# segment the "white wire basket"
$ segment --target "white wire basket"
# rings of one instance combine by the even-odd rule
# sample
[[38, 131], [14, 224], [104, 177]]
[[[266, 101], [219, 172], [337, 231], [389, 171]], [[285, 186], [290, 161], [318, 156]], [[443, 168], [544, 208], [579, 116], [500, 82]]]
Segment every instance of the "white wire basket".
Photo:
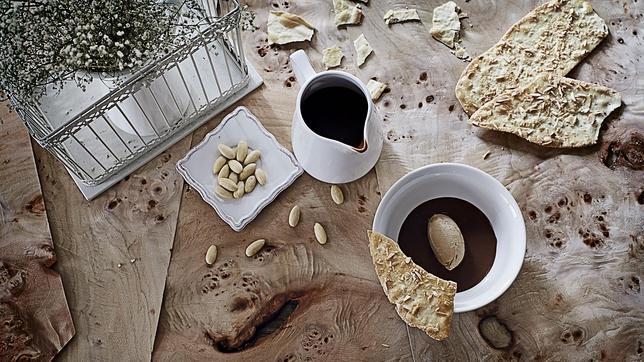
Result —
[[191, 41], [154, 63], [132, 72], [113, 77], [93, 73], [93, 79], [83, 91], [72, 79], [58, 91], [49, 90], [38, 102], [9, 98], [34, 139], [63, 163], [87, 199], [91, 199], [166, 149], [209, 119], [260, 85], [261, 79], [255, 70], [246, 63], [242, 46], [241, 29], [242, 8], [237, 0], [207, 0], [204, 5], [209, 20], [207, 25], [195, 29]]

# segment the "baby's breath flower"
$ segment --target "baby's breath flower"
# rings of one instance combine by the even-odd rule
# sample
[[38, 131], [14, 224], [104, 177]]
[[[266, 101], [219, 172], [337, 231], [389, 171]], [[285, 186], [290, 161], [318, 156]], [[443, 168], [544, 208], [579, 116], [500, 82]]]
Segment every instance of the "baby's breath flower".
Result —
[[192, 27], [179, 25], [184, 18], [193, 19], [191, 26], [207, 20], [200, 6], [201, 0], [50, 0], [43, 1], [25, 0], [0, 0], [0, 89], [20, 99], [39, 99], [48, 83], [55, 89], [61, 89], [66, 80], [73, 79], [83, 90], [91, 80], [91, 72], [110, 73], [134, 69], [163, 56], [188, 40], [192, 34]]

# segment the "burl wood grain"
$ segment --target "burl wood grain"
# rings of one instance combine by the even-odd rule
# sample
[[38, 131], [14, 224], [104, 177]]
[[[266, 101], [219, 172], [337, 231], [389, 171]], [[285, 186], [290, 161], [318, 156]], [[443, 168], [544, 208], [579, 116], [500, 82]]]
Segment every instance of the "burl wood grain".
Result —
[[53, 359], [56, 354], [73, 336], [75, 332], [60, 276], [51, 269], [56, 259], [43, 199], [33, 158], [29, 138], [16, 113], [9, 113], [5, 103], [0, 105], [0, 361], [33, 360], [47, 361]]
[[91, 202], [86, 201], [60, 162], [39, 146], [34, 145], [40, 180], [43, 187], [52, 234], [57, 245], [59, 260], [57, 267], [66, 285], [68, 300], [78, 335], [61, 353], [61, 360], [78, 361], [111, 361], [115, 360], [142, 361], [150, 359], [161, 305], [166, 273], [171, 252], [183, 181], [174, 168], [175, 162], [187, 151], [190, 141], [187, 137]]
[[[592, 0], [594, 8], [607, 22], [611, 34], [570, 76], [616, 88], [622, 95], [624, 104], [606, 123], [597, 146], [574, 151], [543, 149], [513, 136], [470, 127], [454, 95], [454, 86], [465, 65], [429, 35], [432, 11], [441, 1], [373, 0], [363, 7], [366, 16], [361, 25], [335, 29], [331, 1], [305, 0], [247, 1], [257, 15], [258, 31], [244, 34], [246, 55], [262, 75], [266, 84], [236, 105], [246, 105], [283, 144], [290, 147], [290, 123], [298, 86], [287, 59], [292, 50], [305, 48], [317, 70], [321, 70], [322, 49], [338, 44], [346, 55], [341, 67], [365, 81], [372, 77], [389, 84], [390, 89], [376, 105], [384, 116], [385, 146], [376, 170], [357, 182], [342, 186], [347, 200], [341, 207], [331, 203], [329, 187], [303, 175], [241, 233], [234, 233], [195, 192], [184, 186], [173, 164], [223, 118], [219, 116], [94, 201], [86, 203], [61, 165], [38, 146], [35, 151], [52, 232], [58, 251], [57, 267], [63, 278], [78, 335], [64, 351], [61, 360], [223, 360], [461, 360], [536, 359], [561, 360], [641, 360], [644, 355], [644, 299], [640, 284], [644, 274], [644, 175], [644, 94], [643, 67], [644, 5], [642, 0]], [[499, 300], [477, 311], [456, 315], [449, 339], [436, 343], [418, 330], [406, 328], [384, 296], [370, 264], [365, 231], [371, 223], [380, 196], [404, 173], [426, 164], [445, 161], [467, 163], [489, 172], [509, 188], [521, 207], [527, 226], [528, 247], [523, 269], [515, 283]], [[493, 45], [508, 27], [542, 1], [456, 1], [470, 17], [463, 20], [463, 44], [474, 57]], [[312, 42], [270, 48], [266, 42], [266, 20], [270, 9], [290, 11], [302, 16], [318, 29]], [[418, 8], [423, 22], [388, 25], [381, 18], [388, 9], [406, 7]], [[356, 68], [352, 41], [363, 32], [375, 51], [362, 68]], [[268, 239], [268, 247], [252, 259], [242, 255], [248, 242], [260, 237]], [[287, 226], [287, 214], [295, 202], [303, 209], [302, 221], [295, 230]], [[319, 221], [326, 227], [330, 241], [322, 247], [314, 241], [312, 224]], [[211, 242], [221, 247], [217, 263], [209, 269], [202, 260]], [[25, 205], [35, 198], [17, 191], [8, 193]], [[21, 305], [3, 305], [2, 314], [19, 314]], [[13, 264], [2, 269], [11, 281], [17, 275]]]
[[[212, 359], [257, 360], [340, 360], [347, 357], [372, 354], [400, 358], [412, 358], [405, 326], [387, 301], [374, 273], [367, 246], [366, 233], [380, 198], [374, 172], [358, 181], [344, 186], [345, 203], [337, 206], [331, 199], [329, 186], [304, 175], [270, 205], [243, 232], [237, 233], [216, 216], [196, 192], [187, 187], [184, 192], [153, 358], [160, 360]], [[244, 101], [251, 111], [263, 115], [261, 119], [282, 144], [289, 145], [288, 128], [280, 126], [292, 113], [294, 89], [278, 92], [265, 87]], [[251, 259], [244, 255], [245, 246], [257, 238], [266, 238], [267, 246]], [[211, 268], [203, 262], [204, 253], [212, 242], [218, 246], [218, 260]], [[314, 240], [313, 226], [316, 221], [325, 227], [329, 239], [327, 244], [321, 245]], [[288, 226], [288, 212], [297, 203], [302, 211], [300, 222], [294, 229]], [[200, 142], [204, 135], [220, 121], [219, 117], [194, 133], [193, 144]], [[261, 107], [267, 103], [272, 104], [272, 113]]]
[[[640, 290], [644, 259], [643, 166], [644, 103], [642, 91], [643, 7], [640, 2], [596, 1], [592, 4], [608, 24], [611, 34], [570, 76], [612, 87], [621, 92], [625, 104], [610, 118], [597, 146], [574, 151], [544, 149], [510, 135], [472, 128], [454, 95], [454, 86], [465, 65], [429, 35], [432, 10], [440, 1], [373, 1], [365, 7], [363, 25], [335, 29], [330, 1], [249, 1], [249, 6], [257, 12], [258, 31], [245, 36], [248, 59], [258, 67], [267, 85], [241, 103], [247, 105], [283, 143], [288, 144], [291, 115], [298, 86], [288, 65], [288, 55], [295, 49], [304, 48], [318, 71], [322, 69], [322, 49], [338, 44], [346, 55], [340, 68], [358, 75], [365, 83], [370, 77], [389, 84], [390, 91], [376, 104], [384, 115], [385, 147], [376, 171], [379, 191], [385, 192], [395, 180], [414, 168], [436, 162], [462, 162], [486, 170], [508, 187], [522, 208], [527, 228], [528, 244], [524, 267], [516, 282], [499, 300], [481, 309], [455, 316], [450, 338], [438, 343], [417, 329], [408, 329], [408, 341], [392, 306], [387, 304], [379, 287], [369, 287], [375, 280], [366, 251], [365, 229], [369, 227], [379, 194], [367, 193], [364, 184], [374, 184], [373, 173], [358, 182], [343, 186], [351, 195], [349, 203], [356, 203], [355, 194], [367, 195], [366, 216], [355, 209], [344, 216], [329, 200], [328, 187], [304, 176], [240, 234], [232, 233], [220, 220], [206, 216], [213, 212], [192, 192], [185, 190], [154, 357], [159, 359], [212, 358], [286, 360], [377, 360], [386, 359], [431, 360], [531, 359], [580, 360], [587, 359], [640, 360], [644, 354], [644, 299]], [[481, 53], [494, 44], [509, 26], [542, 2], [535, 1], [461, 1], [457, 4], [470, 16], [463, 21], [463, 44], [473, 56]], [[318, 29], [312, 42], [276, 47], [266, 45], [266, 20], [269, 9], [290, 11], [302, 16]], [[407, 6], [419, 9], [423, 22], [385, 25], [381, 18], [388, 9]], [[375, 51], [364, 66], [357, 69], [352, 41], [363, 32]], [[336, 229], [322, 250], [312, 240], [309, 215]], [[245, 244], [259, 237], [267, 237], [272, 246], [258, 259], [249, 260], [242, 255]], [[287, 212], [296, 201], [304, 208], [304, 224], [291, 231], [286, 224]], [[222, 246], [223, 253], [214, 268], [208, 269], [201, 260], [210, 242]], [[316, 336], [335, 336], [311, 351], [309, 330], [315, 326]], [[197, 142], [217, 121], [194, 134], [193, 143]], [[346, 242], [337, 244], [338, 230]], [[333, 275], [335, 269], [344, 274], [341, 279]], [[363, 349], [365, 340], [376, 342]], [[348, 292], [339, 292], [340, 283]]]

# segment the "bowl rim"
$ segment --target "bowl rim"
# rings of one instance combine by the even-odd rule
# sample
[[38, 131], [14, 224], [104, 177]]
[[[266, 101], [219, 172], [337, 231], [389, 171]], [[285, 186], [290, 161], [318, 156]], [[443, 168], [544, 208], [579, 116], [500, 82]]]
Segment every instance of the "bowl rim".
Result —
[[[506, 283], [500, 284], [496, 292], [492, 293], [486, 298], [482, 298], [476, 303], [472, 303], [463, 307], [454, 309], [454, 313], [459, 313], [471, 311], [482, 307], [497, 299], [506, 292], [516, 279], [523, 265], [526, 249], [526, 238], [525, 221], [518, 205], [511, 193], [495, 178], [489, 174], [475, 167], [466, 164], [445, 162], [447, 163], [436, 163], [430, 164], [414, 169], [398, 179], [387, 191], [383, 196], [379, 204], [373, 219], [372, 229], [376, 231], [376, 224], [383, 224], [382, 220], [385, 206], [392, 203], [393, 195], [406, 184], [415, 178], [416, 175], [421, 174], [420, 177], [434, 170], [447, 169], [447, 170], [460, 169], [466, 172], [473, 172], [489, 180], [494, 184], [498, 186], [498, 190], [509, 203], [512, 208], [517, 215], [521, 215], [519, 223], [520, 232], [515, 241], [521, 254], [521, 258], [518, 263], [514, 263], [508, 269], [506, 275], [508, 276]], [[513, 256], [518, 259], [518, 253]]]

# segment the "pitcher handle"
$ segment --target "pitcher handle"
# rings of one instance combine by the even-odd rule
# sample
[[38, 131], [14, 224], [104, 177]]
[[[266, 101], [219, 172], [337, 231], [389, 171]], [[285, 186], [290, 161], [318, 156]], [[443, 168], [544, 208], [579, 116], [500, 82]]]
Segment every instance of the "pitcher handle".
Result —
[[298, 50], [291, 54], [290, 57], [291, 66], [298, 82], [302, 85], [316, 74], [315, 70], [312, 67], [309, 58], [303, 50]]

